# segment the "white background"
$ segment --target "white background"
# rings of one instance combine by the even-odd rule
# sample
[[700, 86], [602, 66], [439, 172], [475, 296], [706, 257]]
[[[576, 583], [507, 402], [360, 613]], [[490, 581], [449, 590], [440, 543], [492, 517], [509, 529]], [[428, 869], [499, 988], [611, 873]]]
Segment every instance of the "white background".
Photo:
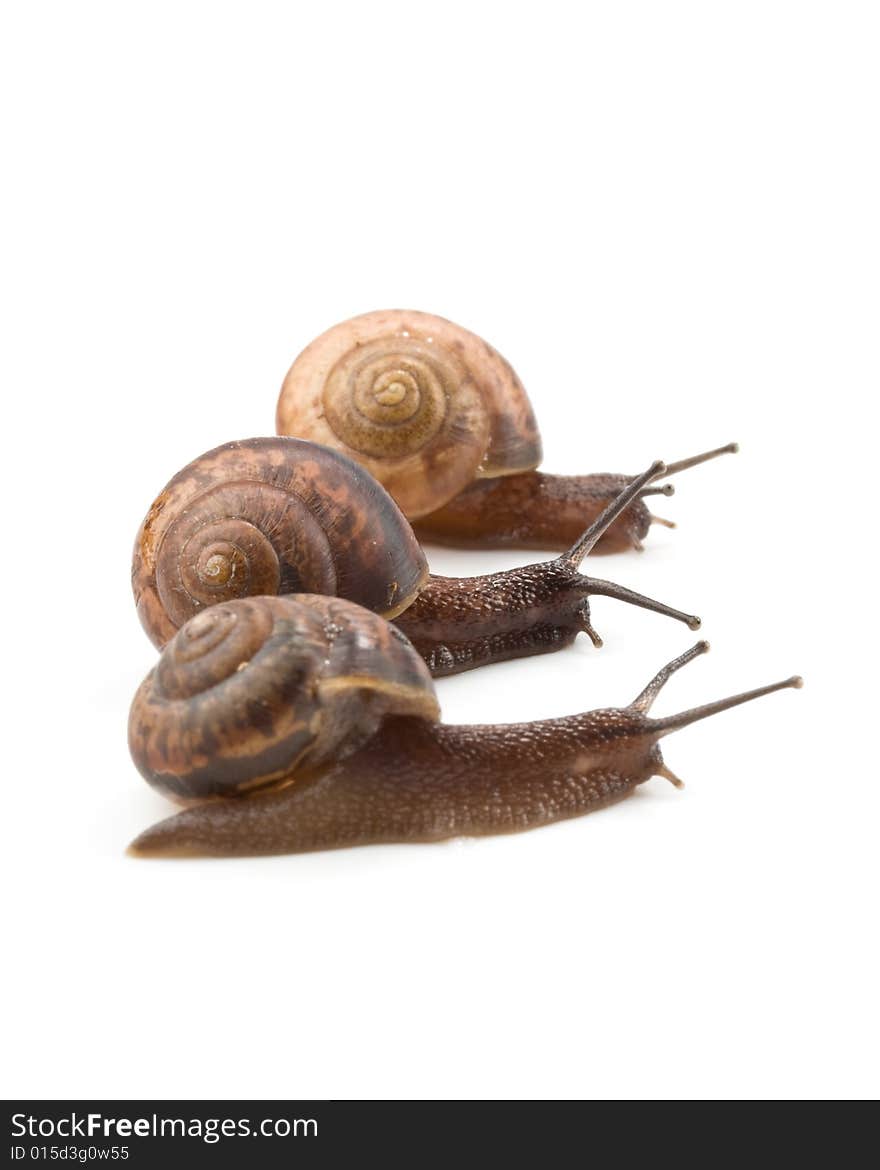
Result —
[[[4, 677], [3, 886], [6, 905], [4, 1096], [869, 1096], [878, 1093], [875, 402], [878, 386], [878, 34], [876, 6], [851, 3], [443, 4], [6, 4], [0, 32], [3, 180], [2, 324]], [[676, 497], [655, 504], [680, 527], [652, 531], [645, 554], [605, 558], [590, 569], [701, 615], [714, 652], [674, 679], [656, 709], [663, 713], [800, 671], [807, 684], [686, 730], [664, 748], [686, 791], [654, 779], [625, 804], [585, 819], [509, 838], [237, 862], [135, 862], [122, 852], [133, 835], [171, 810], [135, 773], [124, 742], [127, 704], [155, 657], [135, 618], [128, 578], [133, 535], [150, 501], [179, 466], [221, 441], [272, 432], [276, 392], [292, 358], [317, 332], [354, 313], [394, 305], [441, 313], [484, 335], [512, 361], [531, 392], [544, 432], [546, 471], [633, 471], [738, 438], [742, 452], [680, 477]], [[446, 680], [438, 688], [449, 721], [525, 720], [629, 701], [659, 666], [695, 639], [684, 627], [601, 598], [593, 616], [607, 643]], [[436, 571], [469, 574], [535, 558], [428, 550]]]

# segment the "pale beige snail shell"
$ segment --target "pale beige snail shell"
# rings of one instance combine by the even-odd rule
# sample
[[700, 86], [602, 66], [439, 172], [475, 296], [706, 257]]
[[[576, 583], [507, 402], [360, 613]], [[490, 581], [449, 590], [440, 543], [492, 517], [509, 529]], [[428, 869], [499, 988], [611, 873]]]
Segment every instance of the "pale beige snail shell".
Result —
[[305, 437], [344, 452], [365, 466], [387, 489], [410, 520], [434, 511], [478, 477], [492, 478], [529, 470], [540, 464], [542, 449], [536, 421], [525, 389], [509, 363], [482, 338], [443, 318], [414, 310], [383, 310], [361, 315], [334, 326], [307, 346], [289, 369], [280, 394], [276, 418], [278, 434]]

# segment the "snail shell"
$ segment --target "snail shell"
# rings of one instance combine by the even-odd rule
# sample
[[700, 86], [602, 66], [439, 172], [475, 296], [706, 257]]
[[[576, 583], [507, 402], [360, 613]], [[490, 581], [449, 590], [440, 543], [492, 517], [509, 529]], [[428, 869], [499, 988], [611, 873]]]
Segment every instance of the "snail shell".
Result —
[[156, 645], [162, 647], [188, 619], [206, 607], [245, 596], [316, 592], [346, 598], [392, 619], [408, 606], [428, 576], [426, 559], [409, 526], [389, 495], [364, 469], [340, 453], [297, 439], [264, 438], [226, 444], [209, 452], [179, 471], [155, 500], [137, 535], [131, 579], [141, 623]]
[[427, 667], [403, 634], [377, 615], [339, 598], [300, 595], [283, 597], [257, 597], [220, 604], [195, 615], [172, 639], [134, 697], [129, 720], [129, 746], [136, 765], [147, 781], [167, 795], [183, 802], [288, 785], [331, 757], [342, 759], [372, 736], [386, 715], [413, 715], [436, 722], [440, 711]]
[[283, 383], [277, 409], [277, 433], [307, 438], [355, 456], [388, 490], [408, 517], [417, 518], [440, 507], [478, 477], [494, 477], [529, 470], [540, 464], [542, 450], [536, 421], [524, 387], [507, 361], [484, 340], [448, 320], [418, 311], [384, 310], [358, 316], [333, 327], [310, 344], [294, 362]]

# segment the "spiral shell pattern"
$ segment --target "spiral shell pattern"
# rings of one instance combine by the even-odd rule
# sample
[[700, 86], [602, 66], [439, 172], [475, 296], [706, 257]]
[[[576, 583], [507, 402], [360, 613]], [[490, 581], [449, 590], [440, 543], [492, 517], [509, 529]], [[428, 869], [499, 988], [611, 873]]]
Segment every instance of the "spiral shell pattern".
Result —
[[240, 795], [306, 778], [327, 759], [340, 759], [369, 739], [387, 714], [412, 715], [435, 721], [440, 713], [426, 664], [399, 630], [374, 614], [339, 598], [298, 596], [250, 598], [216, 605], [196, 615], [179, 630], [135, 695], [129, 718], [129, 745], [135, 763], [148, 782], [173, 798], [184, 802], [224, 795]]
[[536, 421], [523, 386], [505, 359], [479, 337], [440, 317], [419, 312], [394, 310], [369, 313], [337, 325], [310, 344], [297, 358], [284, 381], [277, 408], [277, 433], [309, 438], [357, 458], [386, 487], [409, 518], [416, 518], [440, 507], [479, 476], [493, 477], [533, 468], [540, 462], [541, 450]]
[[286, 438], [267, 438], [227, 444], [197, 459], [173, 478], [153, 504], [136, 539], [132, 573], [133, 587], [141, 621], [152, 640], [162, 647], [189, 618], [209, 606], [249, 596], [306, 593], [343, 596], [391, 618], [408, 606], [427, 576], [427, 564], [408, 524], [388, 494], [359, 466], [345, 456], [312, 443]]

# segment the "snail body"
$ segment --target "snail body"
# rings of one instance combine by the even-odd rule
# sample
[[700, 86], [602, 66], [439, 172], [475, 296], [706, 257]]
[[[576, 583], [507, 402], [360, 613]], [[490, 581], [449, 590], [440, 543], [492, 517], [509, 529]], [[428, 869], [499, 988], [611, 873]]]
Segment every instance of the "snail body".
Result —
[[[581, 519], [588, 522], [599, 514], [629, 481], [622, 475], [597, 475], [571, 476], [549, 475], [536, 470], [508, 476], [475, 481], [442, 507], [414, 522], [414, 529], [420, 540], [457, 547], [562, 549], [570, 546], [582, 529]], [[652, 524], [656, 522], [643, 498], [644, 493], [629, 505], [625, 512], [597, 542], [594, 553], [624, 552], [641, 546]]]
[[659, 612], [697, 628], [700, 619], [613, 584], [581, 574], [579, 565], [605, 531], [650, 482], [663, 474], [664, 464], [656, 463], [629, 483], [559, 559], [474, 578], [453, 579], [429, 575], [425, 557], [407, 521], [386, 491], [357, 463], [338, 452], [307, 441], [280, 437], [229, 443], [197, 459], [174, 477], [150, 507], [136, 540], [131, 579], [139, 615], [150, 638], [161, 648], [189, 618], [219, 603], [248, 596], [310, 592], [348, 599], [397, 622], [438, 676], [505, 659], [556, 650], [584, 632], [600, 645], [590, 623], [589, 596], [599, 594]]
[[[520, 831], [591, 812], [621, 800], [654, 775], [680, 783], [663, 762], [659, 739], [695, 721], [779, 689], [801, 685], [796, 677], [666, 718], [652, 719], [649, 708], [671, 674], [709, 648], [703, 641], [665, 667], [630, 705], [530, 723], [487, 726], [450, 726], [438, 722], [433, 688], [418, 654], [379, 617], [338, 599], [291, 597], [230, 602], [194, 619], [195, 633], [182, 628], [134, 698], [130, 722], [131, 753], [146, 778], [178, 800], [194, 796], [202, 801], [144, 832], [129, 848], [134, 856], [239, 856], [298, 852], [391, 842], [429, 842], [451, 837]], [[275, 755], [268, 777], [254, 766], [255, 753], [244, 751], [238, 775], [227, 752], [212, 778], [212, 761], [204, 754], [212, 736], [195, 734], [197, 719], [186, 712], [179, 694], [156, 706], [156, 689], [168, 661], [169, 679], [195, 669], [185, 701], [198, 705], [201, 696], [273, 667], [285, 704], [297, 707], [302, 690], [306, 701], [303, 727], [313, 727], [311, 746], [291, 742], [288, 723], [279, 724], [279, 738], [289, 759], [285, 767]], [[330, 628], [342, 668], [337, 685], [330, 666], [315, 670], [310, 655], [326, 639], [320, 627]], [[347, 739], [340, 714], [345, 707], [352, 716], [362, 700], [368, 714]], [[346, 698], [326, 718], [314, 707], [315, 693], [334, 697], [339, 690]], [[264, 718], [258, 737], [266, 751], [273, 742], [274, 721]], [[305, 652], [306, 667], [299, 660], [287, 642]], [[395, 647], [395, 667], [387, 666], [388, 646]], [[369, 668], [375, 646], [380, 664]], [[198, 794], [193, 794], [192, 776], [198, 775]], [[392, 676], [400, 669], [400, 692]], [[221, 678], [213, 672], [222, 659]]]
[[[631, 477], [608, 474], [563, 476], [537, 472], [543, 454], [537, 422], [524, 387], [509, 363], [487, 341], [444, 318], [413, 310], [382, 310], [351, 318], [322, 333], [296, 358], [282, 385], [276, 412], [277, 434], [308, 438], [351, 456], [384, 485], [423, 538], [459, 546], [567, 549], [590, 520], [598, 516]], [[646, 489], [598, 540], [594, 552], [604, 553], [639, 548], [652, 522], [669, 523], [651, 515], [643, 501], [645, 494], [672, 494], [672, 484]], [[667, 476], [737, 448], [733, 444], [667, 466]]]
[[[420, 540], [457, 547], [492, 548], [566, 549], [574, 543], [585, 524], [598, 517], [629, 483], [631, 477], [609, 473], [576, 476], [550, 475], [536, 470], [502, 477], [476, 480], [441, 508], [417, 520], [413, 527]], [[645, 501], [646, 495], [673, 495], [673, 484], [646, 486], [614, 523], [599, 537], [592, 555], [640, 551], [653, 523], [672, 528], [675, 524], [651, 513]], [[739, 448], [732, 444], [666, 466], [665, 477]]]

